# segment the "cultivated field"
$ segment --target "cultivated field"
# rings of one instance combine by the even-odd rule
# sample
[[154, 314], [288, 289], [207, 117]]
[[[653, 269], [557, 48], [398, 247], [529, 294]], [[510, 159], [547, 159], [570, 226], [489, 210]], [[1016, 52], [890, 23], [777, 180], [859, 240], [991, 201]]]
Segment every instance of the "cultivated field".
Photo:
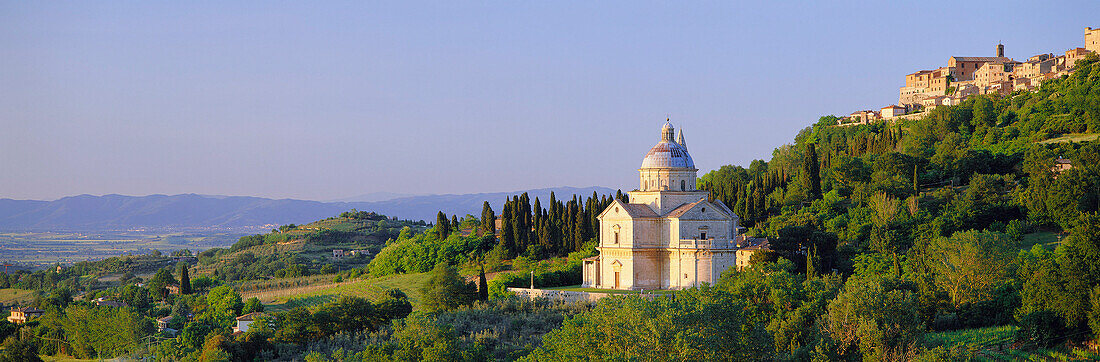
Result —
[[1067, 134], [1067, 135], [1038, 142], [1038, 143], [1043, 144], [1057, 143], [1070, 142], [1086, 142], [1095, 140], [1100, 139], [1100, 134]]
[[[241, 291], [242, 299], [256, 297], [272, 311], [281, 311], [300, 306], [313, 306], [333, 300], [340, 296], [357, 296], [372, 299], [378, 298], [385, 289], [395, 288], [403, 291], [409, 298], [415, 307], [419, 299], [419, 290], [428, 279], [427, 273], [405, 274], [365, 279], [356, 279], [339, 282], [315, 280], [305, 285], [254, 291]], [[333, 276], [325, 276], [331, 279]]]

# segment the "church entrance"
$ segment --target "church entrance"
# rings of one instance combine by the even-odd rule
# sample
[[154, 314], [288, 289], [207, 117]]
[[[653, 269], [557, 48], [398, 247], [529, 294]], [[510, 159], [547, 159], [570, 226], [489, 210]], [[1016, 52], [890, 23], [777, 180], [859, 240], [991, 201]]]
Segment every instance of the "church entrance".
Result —
[[620, 288], [620, 273], [619, 271], [615, 271], [614, 274], [614, 279], [613, 288], [618, 289]]

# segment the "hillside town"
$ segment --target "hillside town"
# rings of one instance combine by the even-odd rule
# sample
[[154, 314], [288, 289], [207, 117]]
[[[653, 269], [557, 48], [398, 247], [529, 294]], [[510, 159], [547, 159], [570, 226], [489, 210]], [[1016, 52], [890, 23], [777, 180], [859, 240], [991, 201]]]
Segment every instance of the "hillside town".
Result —
[[860, 110], [838, 120], [838, 125], [854, 125], [918, 114], [945, 105], [956, 105], [973, 95], [984, 94], [997, 94], [1006, 95], [1016, 91], [1036, 91], [1044, 81], [1068, 75], [1074, 70], [1077, 62], [1090, 54], [1100, 53], [1100, 28], [1086, 27], [1084, 33], [1084, 46], [1067, 50], [1061, 54], [1048, 53], [1034, 55], [1021, 62], [1004, 56], [1004, 44], [997, 44], [995, 56], [988, 57], [960, 56], [951, 56], [945, 66], [930, 70], [920, 70], [905, 76], [905, 85], [899, 89], [898, 102], [875, 110]]

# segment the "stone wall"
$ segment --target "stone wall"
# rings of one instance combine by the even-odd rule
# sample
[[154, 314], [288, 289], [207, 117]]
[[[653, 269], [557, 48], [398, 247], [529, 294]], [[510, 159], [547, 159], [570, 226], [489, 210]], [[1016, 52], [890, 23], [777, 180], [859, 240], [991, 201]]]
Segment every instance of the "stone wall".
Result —
[[611, 296], [609, 293], [597, 293], [573, 291], [539, 289], [521, 288], [514, 288], [510, 287], [506, 289], [519, 297], [531, 299], [540, 298], [546, 298], [552, 300], [570, 302], [586, 301], [593, 302]]
[[[509, 287], [507, 290], [513, 293], [518, 297], [531, 299], [540, 298], [545, 298], [556, 301], [563, 301], [571, 303], [580, 301], [595, 302], [601, 299], [623, 294], [572, 291], [539, 289], [519, 288], [513, 288]], [[631, 295], [652, 298], [659, 296], [671, 297], [671, 294], [628, 294]]]

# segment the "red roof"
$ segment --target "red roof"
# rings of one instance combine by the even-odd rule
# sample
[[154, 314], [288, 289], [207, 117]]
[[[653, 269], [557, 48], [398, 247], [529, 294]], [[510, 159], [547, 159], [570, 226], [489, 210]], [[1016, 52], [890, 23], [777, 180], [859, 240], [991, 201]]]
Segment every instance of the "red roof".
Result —
[[254, 312], [241, 316], [237, 317], [236, 320], [241, 321], [253, 321], [257, 318], [265, 316], [266, 315], [261, 312]]

